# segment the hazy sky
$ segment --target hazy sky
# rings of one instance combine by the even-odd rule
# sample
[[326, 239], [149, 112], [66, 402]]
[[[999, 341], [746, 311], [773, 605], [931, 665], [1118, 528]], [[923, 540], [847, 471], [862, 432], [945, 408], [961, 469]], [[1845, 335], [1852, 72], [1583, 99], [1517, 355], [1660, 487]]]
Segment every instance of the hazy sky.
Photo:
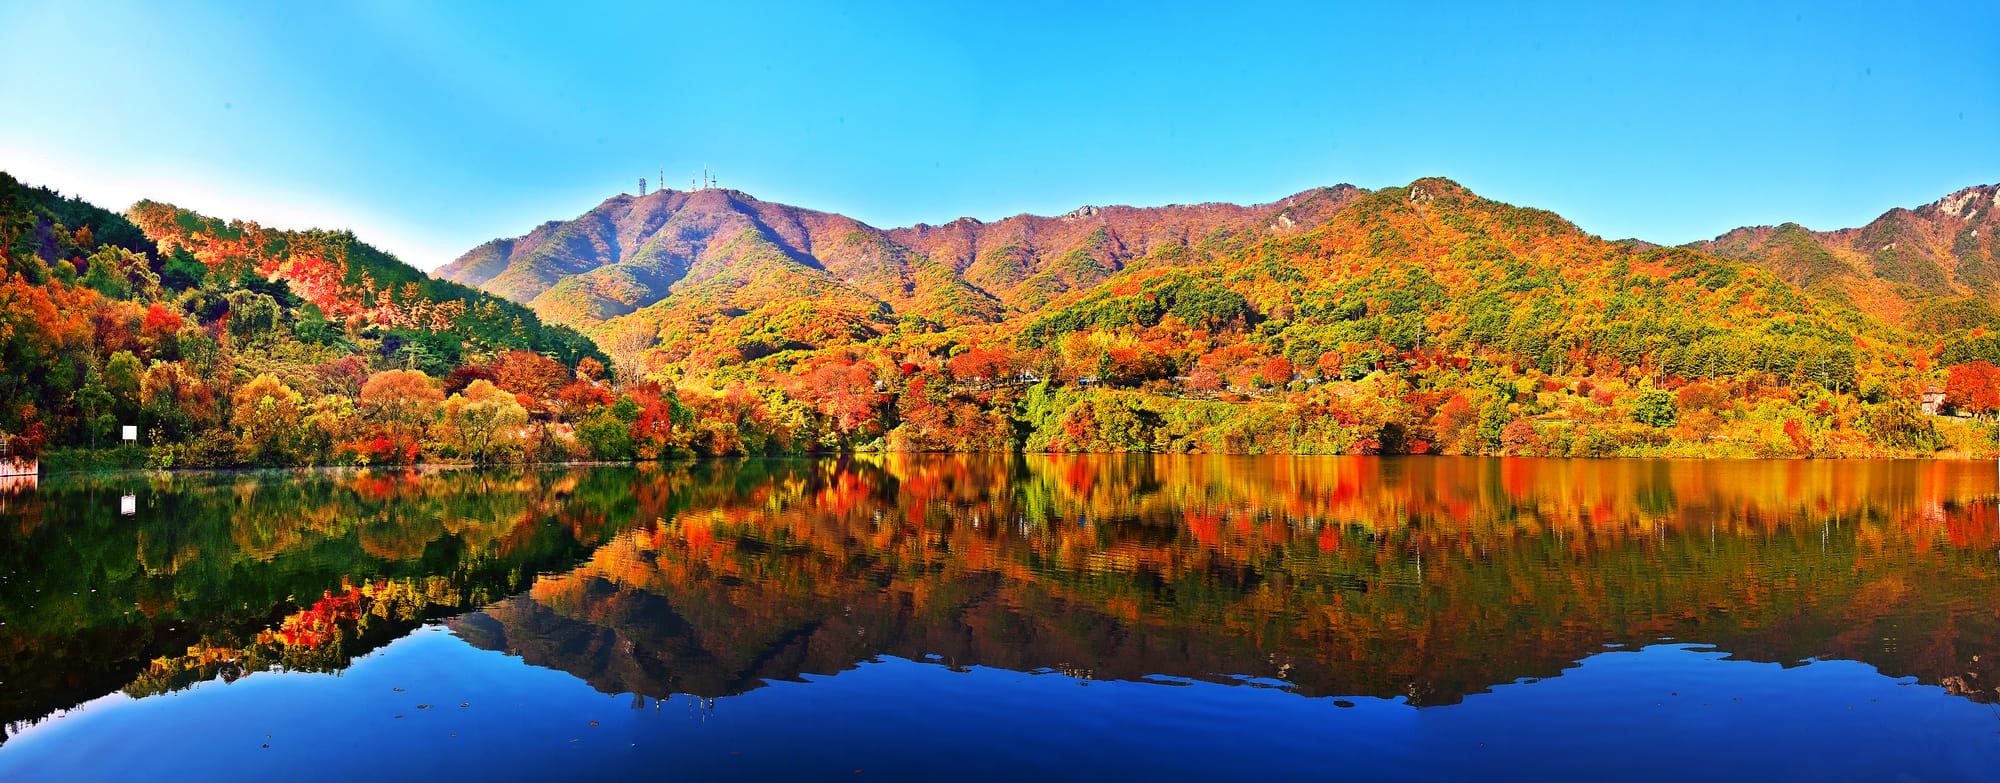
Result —
[[926, 3], [648, 2], [628, 6], [569, 3], [96, 3], [0, 1], [0, 170], [120, 209], [143, 196], [282, 227], [344, 227], [422, 267], [434, 267], [483, 241], [576, 215], [662, 169], [678, 188], [706, 161], [725, 185], [771, 200], [848, 214], [879, 226], [1066, 211], [1082, 204], [1270, 201], [1314, 185], [1393, 186], [1427, 175], [1450, 176], [1489, 198], [1552, 209], [1600, 235], [1677, 243], [1712, 236], [1739, 224], [1796, 221], [1821, 229], [1863, 224], [1891, 206], [1923, 204], [1965, 185], [2000, 181], [2000, 3], [1786, 4], [1586, 3], [1349, 3]]

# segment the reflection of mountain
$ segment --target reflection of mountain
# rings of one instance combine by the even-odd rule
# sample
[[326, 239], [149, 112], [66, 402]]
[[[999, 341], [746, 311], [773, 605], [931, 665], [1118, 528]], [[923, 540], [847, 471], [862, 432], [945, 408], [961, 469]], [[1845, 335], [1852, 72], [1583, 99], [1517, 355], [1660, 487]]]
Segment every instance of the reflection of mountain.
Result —
[[1989, 701], [2000, 669], [1974, 658], [2000, 639], [2000, 624], [1985, 600], [1993, 581], [1994, 505], [1968, 491], [1985, 477], [1972, 466], [1946, 463], [1548, 463], [1465, 460], [1190, 460], [941, 458], [796, 471], [733, 504], [704, 505], [612, 540], [573, 573], [539, 579], [530, 591], [452, 622], [468, 641], [572, 673], [609, 693], [727, 695], [756, 687], [761, 680], [837, 672], [877, 654], [1024, 670], [1050, 668], [1105, 678], [1246, 676], [1286, 680], [1301, 694], [1403, 696], [1418, 704], [1443, 704], [1517, 678], [1551, 676], [1604, 646], [1669, 637], [1711, 643], [1754, 660], [1855, 659]]
[[[236, 669], [335, 670], [424, 619], [485, 607], [451, 622], [465, 640], [578, 675], [605, 692], [733, 694], [769, 679], [840, 671], [875, 655], [1124, 679], [1157, 675], [1286, 679], [1300, 694], [1405, 696], [1417, 704], [1445, 704], [1515, 678], [1551, 676], [1604, 645], [1672, 636], [1759, 660], [1855, 659], [1983, 701], [1996, 700], [1996, 517], [1990, 464], [1938, 462], [1704, 462], [1334, 458], [1054, 457], [962, 455], [728, 462], [518, 473], [303, 473], [52, 480], [0, 510], [0, 722], [27, 721], [114, 690], [149, 696]], [[117, 497], [137, 493], [139, 514], [117, 516]]]
[[527, 663], [569, 671], [603, 692], [663, 696], [680, 693], [716, 698], [756, 688], [765, 680], [836, 673], [879, 654], [957, 665], [981, 665], [1020, 670], [1052, 669], [1099, 679], [1138, 679], [1164, 670], [1210, 680], [1209, 672], [1250, 673], [1265, 677], [1300, 663], [1260, 657], [1254, 646], [1228, 636], [1210, 636], [1195, 628], [1136, 628], [1093, 607], [1043, 596], [1008, 595], [1000, 577], [989, 574], [961, 585], [966, 602], [953, 614], [913, 613], [907, 597], [883, 592], [835, 606], [803, 596], [792, 607], [818, 609], [826, 614], [772, 627], [707, 627], [680, 613], [670, 599], [589, 576], [560, 583], [562, 605], [577, 605], [596, 620], [579, 620], [535, 598], [518, 596], [449, 622], [454, 631], [474, 645], [520, 656]]

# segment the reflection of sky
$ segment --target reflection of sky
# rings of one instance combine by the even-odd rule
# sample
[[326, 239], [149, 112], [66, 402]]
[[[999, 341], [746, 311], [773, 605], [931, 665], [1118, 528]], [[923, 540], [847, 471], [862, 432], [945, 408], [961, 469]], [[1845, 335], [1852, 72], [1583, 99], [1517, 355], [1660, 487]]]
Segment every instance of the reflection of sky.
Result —
[[860, 772], [877, 779], [1212, 779], [1270, 775], [1280, 779], [1862, 779], [1979, 780], [2000, 767], [2000, 713], [1932, 687], [1882, 676], [1866, 665], [1833, 660], [1792, 667], [1733, 660], [1699, 645], [1670, 644], [1593, 655], [1559, 677], [1501, 686], [1452, 706], [1415, 709], [1390, 699], [1305, 699], [1278, 689], [1201, 683], [1086, 682], [1063, 676], [884, 659], [832, 676], [782, 683], [706, 703], [608, 696], [565, 674], [471, 647], [435, 625], [362, 658], [340, 676], [269, 673], [136, 701], [114, 694], [28, 729], [0, 747], [0, 780], [358, 779], [460, 777], [549, 780], [615, 775], [631, 779], [826, 778]]

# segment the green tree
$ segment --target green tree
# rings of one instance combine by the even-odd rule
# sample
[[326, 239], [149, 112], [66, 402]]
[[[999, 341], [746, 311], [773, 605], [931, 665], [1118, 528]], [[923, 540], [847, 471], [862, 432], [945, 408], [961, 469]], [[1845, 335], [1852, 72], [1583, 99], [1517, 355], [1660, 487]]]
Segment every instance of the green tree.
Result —
[[101, 373], [92, 367], [87, 372], [84, 383], [74, 394], [74, 399], [81, 412], [87, 435], [84, 442], [91, 446], [110, 445], [100, 440], [110, 436], [116, 420], [111, 410], [116, 400], [109, 391]]
[[1496, 395], [1481, 408], [1477, 424], [1477, 431], [1479, 439], [1479, 449], [1481, 453], [1498, 453], [1501, 447], [1502, 437], [1506, 427], [1515, 418], [1508, 408], [1505, 396]]
[[1675, 395], [1662, 389], [1646, 389], [1640, 396], [1632, 415], [1635, 422], [1658, 428], [1673, 426], [1678, 420], [1678, 410]]
[[1929, 417], [1925, 416], [1909, 400], [1893, 400], [1867, 407], [1864, 412], [1867, 429], [1877, 444], [1885, 447], [1926, 453], [1935, 451], [1943, 445], [1943, 440]]
[[277, 326], [280, 314], [277, 302], [270, 296], [252, 291], [239, 289], [231, 292], [226, 296], [229, 316], [229, 327], [232, 333], [246, 337], [268, 333]]
[[629, 397], [623, 397], [618, 402], [599, 411], [585, 420], [577, 429], [577, 437], [593, 458], [603, 460], [629, 460], [635, 457], [635, 443], [632, 436], [632, 426], [640, 418], [641, 406]]
[[104, 386], [111, 398], [110, 411], [122, 422], [130, 424], [138, 409], [141, 380], [144, 371], [138, 359], [130, 351], [119, 351], [106, 363], [103, 375]]

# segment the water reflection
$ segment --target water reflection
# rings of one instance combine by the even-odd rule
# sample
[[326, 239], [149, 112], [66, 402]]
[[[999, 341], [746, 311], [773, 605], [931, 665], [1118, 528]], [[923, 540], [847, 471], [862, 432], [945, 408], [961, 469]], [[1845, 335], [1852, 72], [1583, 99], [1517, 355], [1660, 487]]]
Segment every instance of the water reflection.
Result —
[[1400, 696], [1417, 705], [1448, 704], [1502, 682], [1551, 676], [1606, 645], [1697, 639], [1752, 659], [1792, 663], [1813, 657], [1864, 660], [1893, 675], [1914, 674], [1977, 700], [1993, 700], [1992, 650], [1995, 520], [1988, 475], [1953, 464], [1671, 463], [1332, 459], [1290, 460], [1058, 458], [1002, 462], [949, 458], [802, 467], [733, 502], [706, 504], [616, 538], [571, 572], [541, 578], [529, 591], [453, 622], [467, 640], [573, 673], [608, 693], [731, 695], [769, 680], [835, 672], [879, 654], [1123, 680], [1158, 675], [1278, 684], [1306, 695]]
[[[1999, 560], [1993, 467], [1979, 463], [1562, 461], [1408, 458], [1014, 457], [959, 455], [828, 459], [514, 472], [232, 474], [43, 482], [0, 506], [0, 718], [18, 726], [113, 690], [139, 697], [277, 668], [329, 672], [437, 617], [467, 642], [575, 675], [605, 693], [720, 698], [807, 675], [838, 673], [880, 656], [1107, 680], [1200, 680], [1281, 688], [1306, 696], [1370, 696], [1443, 706], [1507, 683], [1551, 677], [1609, 646], [1696, 641], [1756, 662], [1851, 659], [1982, 702], [1996, 702]], [[118, 516], [119, 498], [136, 495], [135, 514]]]

